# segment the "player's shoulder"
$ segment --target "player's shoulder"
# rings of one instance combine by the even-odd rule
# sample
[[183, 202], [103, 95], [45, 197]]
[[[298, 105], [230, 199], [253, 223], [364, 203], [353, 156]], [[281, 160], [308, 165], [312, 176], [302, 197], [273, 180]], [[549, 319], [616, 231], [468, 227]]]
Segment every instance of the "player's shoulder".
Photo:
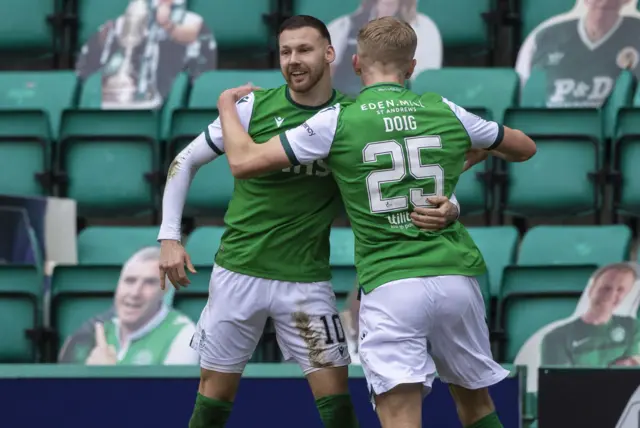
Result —
[[285, 84], [275, 88], [262, 88], [255, 90], [248, 96], [253, 98], [254, 102], [287, 102], [286, 90], [287, 86]]

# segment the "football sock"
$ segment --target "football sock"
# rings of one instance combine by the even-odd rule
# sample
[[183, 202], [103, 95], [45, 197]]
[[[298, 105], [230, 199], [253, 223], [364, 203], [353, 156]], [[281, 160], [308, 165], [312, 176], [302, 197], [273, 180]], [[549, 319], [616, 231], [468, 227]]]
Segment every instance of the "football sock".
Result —
[[198, 393], [195, 404], [193, 413], [188, 426], [190, 428], [224, 428], [225, 424], [231, 413], [233, 403], [209, 398]]
[[315, 401], [322, 421], [325, 428], [358, 428], [359, 426], [351, 400], [350, 394], [331, 395], [320, 398]]
[[465, 428], [504, 428], [500, 421], [496, 413], [493, 412], [472, 424]]

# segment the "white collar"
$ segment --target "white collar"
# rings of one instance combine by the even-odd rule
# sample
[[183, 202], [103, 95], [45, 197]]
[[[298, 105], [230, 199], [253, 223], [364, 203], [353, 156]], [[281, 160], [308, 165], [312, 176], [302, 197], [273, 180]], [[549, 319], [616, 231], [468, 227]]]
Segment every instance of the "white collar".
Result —
[[586, 30], [586, 15], [583, 15], [578, 21], [578, 33], [580, 38], [587, 48], [593, 51], [599, 47], [609, 39], [618, 29], [622, 23], [623, 17], [619, 16], [617, 21], [607, 33], [596, 42], [592, 42], [588, 36]]

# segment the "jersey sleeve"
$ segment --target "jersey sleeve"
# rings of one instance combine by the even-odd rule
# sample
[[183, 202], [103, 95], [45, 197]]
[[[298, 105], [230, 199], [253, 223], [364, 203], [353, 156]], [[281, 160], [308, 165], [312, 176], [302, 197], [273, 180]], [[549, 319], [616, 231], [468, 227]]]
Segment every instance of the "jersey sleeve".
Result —
[[504, 127], [496, 122], [484, 120], [476, 115], [468, 112], [463, 108], [444, 98], [443, 100], [451, 109], [456, 116], [460, 121], [468, 134], [473, 148], [483, 148], [489, 150], [496, 148], [502, 141], [504, 134]]
[[[224, 147], [222, 129], [219, 116], [215, 121], [210, 124], [201, 135], [205, 140], [211, 149], [218, 155], [224, 154]], [[246, 131], [248, 131], [252, 115], [255, 98], [255, 93], [251, 93], [240, 100], [236, 103], [236, 108], [242, 125]]]
[[341, 109], [340, 103], [322, 110], [308, 120], [308, 121], [297, 127], [280, 134], [280, 139], [284, 149], [292, 165], [309, 164], [317, 160], [323, 159], [327, 157], [331, 148], [336, 132], [338, 124], [338, 120]]
[[192, 323], [188, 323], [179, 332], [171, 344], [163, 362], [164, 365], [197, 365], [199, 361], [199, 354], [189, 346], [189, 343], [191, 338], [195, 332], [195, 327]]

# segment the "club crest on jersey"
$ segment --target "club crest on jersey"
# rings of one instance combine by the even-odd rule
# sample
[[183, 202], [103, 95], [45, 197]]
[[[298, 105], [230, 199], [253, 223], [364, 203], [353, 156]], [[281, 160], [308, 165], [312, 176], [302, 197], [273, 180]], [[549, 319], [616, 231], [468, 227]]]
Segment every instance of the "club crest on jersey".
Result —
[[640, 55], [637, 49], [633, 47], [629, 46], [624, 48], [618, 53], [616, 61], [617, 65], [622, 69], [628, 70], [635, 69], [640, 59]]
[[413, 226], [410, 216], [409, 212], [403, 212], [387, 215], [387, 219], [389, 223], [393, 229], [407, 229]]

